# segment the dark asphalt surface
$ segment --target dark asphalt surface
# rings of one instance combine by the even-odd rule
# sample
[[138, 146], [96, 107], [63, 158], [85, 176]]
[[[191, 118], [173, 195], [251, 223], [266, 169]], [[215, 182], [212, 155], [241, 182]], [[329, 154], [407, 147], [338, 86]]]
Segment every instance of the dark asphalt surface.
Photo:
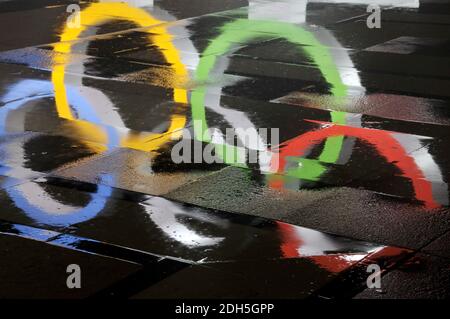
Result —
[[[450, 191], [448, 185], [450, 174], [450, 3], [437, 0], [381, 1], [381, 29], [367, 27], [367, 1], [342, 1], [264, 0], [184, 1], [166, 0], [146, 1], [0, 0], [0, 271], [0, 298], [70, 298], [101, 297], [142, 298], [433, 298], [449, 298], [450, 287]], [[381, 289], [366, 288], [367, 266], [376, 262], [382, 269]], [[78, 264], [82, 270], [82, 289], [67, 289], [67, 265]], [[79, 3], [81, 25], [72, 29], [68, 24], [68, 4]], [[195, 162], [195, 150], [212, 150], [216, 163]], [[173, 155], [179, 145], [190, 151], [184, 163], [174, 162]], [[247, 139], [238, 129], [258, 130], [257, 141]], [[235, 140], [225, 135], [228, 128], [235, 129]], [[249, 153], [259, 154], [256, 163], [251, 162]], [[271, 130], [279, 130], [279, 140]]]

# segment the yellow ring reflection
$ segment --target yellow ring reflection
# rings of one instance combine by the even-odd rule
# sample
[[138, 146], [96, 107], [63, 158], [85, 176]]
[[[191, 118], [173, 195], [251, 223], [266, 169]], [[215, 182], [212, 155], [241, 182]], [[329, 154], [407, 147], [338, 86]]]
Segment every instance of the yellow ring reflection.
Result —
[[[151, 29], [153, 34], [149, 34], [149, 38], [160, 50], [166, 60], [171, 66], [177, 78], [186, 79], [188, 73], [175, 46], [171, 43], [172, 37], [165, 28], [164, 22], [151, 17], [145, 10], [132, 7], [125, 3], [94, 3], [80, 12], [81, 25], [77, 28], [70, 28], [66, 25], [62, 33], [60, 42], [54, 45], [54, 50], [63, 54], [55, 59], [52, 71], [52, 81], [55, 91], [55, 99], [57, 111], [60, 117], [73, 121], [81, 138], [85, 137], [88, 140], [98, 142], [93, 145], [87, 141], [88, 146], [98, 152], [105, 151], [108, 138], [107, 134], [95, 124], [74, 118], [68, 102], [64, 80], [65, 70], [74, 40], [78, 40], [81, 33], [91, 26], [100, 24], [113, 19], [122, 19], [131, 21], [142, 27], [156, 26]], [[146, 151], [154, 151], [174, 137], [181, 136], [181, 129], [185, 127], [186, 121], [186, 116], [176, 114], [171, 116], [171, 120], [168, 130], [164, 133], [130, 134], [121, 140], [120, 146]], [[178, 103], [186, 104], [188, 100], [187, 90], [174, 88], [173, 100]]]

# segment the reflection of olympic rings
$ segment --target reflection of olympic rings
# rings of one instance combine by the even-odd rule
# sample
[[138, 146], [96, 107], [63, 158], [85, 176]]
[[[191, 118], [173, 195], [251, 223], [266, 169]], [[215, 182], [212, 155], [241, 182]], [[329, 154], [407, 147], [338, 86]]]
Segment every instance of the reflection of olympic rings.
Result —
[[[145, 10], [131, 7], [124, 3], [93, 3], [81, 12], [82, 27], [77, 29], [64, 28], [61, 38], [61, 42], [54, 45], [54, 50], [62, 54], [55, 59], [52, 71], [52, 84], [45, 81], [33, 80], [25, 80], [11, 87], [7, 95], [1, 99], [7, 103], [1, 110], [0, 114], [1, 128], [6, 130], [6, 121], [9, 112], [18, 109], [30, 101], [46, 97], [55, 97], [56, 106], [59, 117], [70, 120], [86, 145], [96, 152], [100, 152], [120, 146], [149, 151], [155, 150], [177, 135], [177, 131], [185, 127], [186, 116], [176, 114], [172, 115], [170, 125], [167, 132], [159, 134], [150, 133], [143, 136], [131, 134], [121, 141], [117, 131], [112, 127], [104, 124], [91, 105], [88, 100], [82, 96], [80, 88], [73, 88], [64, 82], [65, 71], [73, 43], [67, 41], [76, 41], [87, 26], [96, 25], [107, 21], [112, 16], [132, 21], [142, 26], [149, 26], [161, 24], [163, 22], [152, 18]], [[104, 184], [111, 184], [113, 177], [102, 175], [100, 183], [88, 204], [82, 208], [62, 204], [52, 199], [39, 184], [27, 184], [6, 190], [16, 205], [32, 218], [39, 222], [59, 226], [64, 226], [90, 219], [99, 213], [104, 207], [112, 189]], [[166, 59], [174, 70], [177, 77], [183, 79], [187, 76], [187, 72], [179, 57], [179, 53], [170, 41], [172, 36], [161, 26], [157, 26], [152, 29], [152, 34], [157, 33], [157, 37], [148, 36], [160, 49]], [[187, 94], [186, 90], [175, 88], [173, 93], [174, 101], [183, 104], [187, 104]], [[25, 88], [30, 94], [30, 98], [18, 100], [14, 97]], [[22, 163], [24, 159], [24, 153], [12, 152], [15, 156], [22, 154]], [[44, 199], [46, 208], [38, 203]], [[76, 119], [71, 112], [75, 108]], [[97, 95], [101, 92], [88, 92]], [[7, 167], [2, 172], [6, 173]], [[93, 141], [100, 143], [89, 143]]]
[[[213, 40], [204, 52], [197, 69], [197, 80], [201, 83], [207, 83], [213, 68], [217, 63], [217, 52], [224, 54], [232, 50], [233, 43], [244, 43], [250, 41], [255, 36], [255, 32], [280, 35], [293, 44], [301, 45], [303, 49], [317, 66], [326, 80], [331, 86], [330, 92], [337, 98], [345, 98], [347, 94], [347, 85], [343, 82], [345, 77], [341, 76], [325, 46], [320, 43], [311, 33], [295, 25], [277, 22], [238, 20], [225, 25], [220, 36]], [[302, 135], [297, 138], [283, 144], [283, 149], [278, 157], [273, 153], [269, 171], [278, 173], [286, 169], [283, 175], [292, 176], [300, 179], [316, 181], [328, 170], [322, 163], [335, 163], [340, 158], [345, 137], [360, 138], [360, 137], [347, 134], [342, 130], [342, 134], [334, 134], [327, 136], [323, 139], [325, 143], [321, 154], [317, 160], [308, 159], [303, 157], [299, 157], [296, 151], [296, 140], [303, 140]], [[200, 141], [214, 144], [217, 153], [227, 163], [233, 165], [239, 165], [243, 162], [239, 155], [239, 151], [236, 147], [226, 144], [216, 143], [217, 138], [212, 138], [209, 134], [205, 111], [205, 101], [206, 89], [202, 87], [193, 91], [191, 99], [195, 136]], [[400, 165], [407, 165], [400, 168], [411, 180], [414, 187], [417, 199], [424, 202], [426, 206], [431, 208], [439, 206], [433, 198], [433, 192], [444, 201], [448, 199], [441, 194], [446, 193], [446, 187], [434, 189], [426, 179], [426, 170], [422, 171], [418, 163], [407, 156], [403, 156]], [[336, 124], [345, 124], [345, 113], [331, 111], [331, 121]], [[221, 113], [230, 123], [234, 120], [228, 109], [222, 110], [218, 105], [211, 110]], [[297, 167], [289, 170], [286, 164], [286, 156], [295, 157], [292, 161], [297, 163]], [[280, 187], [278, 175], [272, 175], [270, 181], [271, 187]], [[433, 168], [437, 175], [441, 175], [432, 159], [428, 154], [427, 161]], [[410, 175], [411, 170], [418, 173]], [[355, 80], [353, 84], [358, 84], [359, 80]], [[305, 154], [306, 150], [302, 149], [301, 153]], [[314, 144], [307, 144], [311, 148]]]
[[[56, 226], [66, 226], [86, 221], [96, 216], [105, 207], [106, 203], [112, 192], [112, 188], [102, 183], [109, 182], [110, 176], [101, 176], [100, 182], [97, 186], [96, 193], [91, 195], [91, 198], [88, 204], [82, 207], [77, 207], [60, 203], [52, 199], [48, 193], [38, 184], [28, 183], [23, 184], [13, 187], [7, 189], [10, 198], [13, 199], [17, 207], [21, 209], [32, 218], [40, 223]], [[32, 202], [23, 194], [33, 194]]]
[[[102, 182], [111, 182], [112, 176], [101, 176], [101, 183], [97, 188], [96, 192], [91, 195], [91, 199], [87, 205], [81, 208], [63, 204], [52, 199], [39, 184], [32, 184], [28, 183], [5, 189], [9, 196], [15, 203], [18, 208], [20, 208], [33, 219], [41, 223], [46, 223], [55, 226], [66, 226], [75, 223], [84, 221], [91, 218], [99, 213], [104, 207], [108, 198], [111, 193], [111, 188], [103, 185]], [[18, 109], [28, 102], [46, 97], [53, 97], [52, 86], [49, 82], [40, 80], [25, 80], [9, 88], [9, 93], [2, 97], [2, 101], [9, 102], [0, 109], [0, 128], [2, 128], [1, 135], [6, 134], [7, 118], [10, 112]], [[23, 170], [26, 170], [24, 165], [25, 157], [23, 150], [18, 149], [8, 150], [8, 145], [5, 146], [6, 157], [13, 156], [15, 160], [22, 163]], [[30, 94], [31, 98], [16, 100], [17, 93], [25, 89]], [[73, 105], [78, 105], [81, 100], [73, 89], [69, 88], [72, 94], [70, 96], [75, 97]], [[0, 174], [7, 175], [14, 169], [6, 167], [2, 167]], [[89, 110], [81, 105], [78, 110], [83, 111]], [[82, 114], [92, 120], [96, 119], [90, 117], [91, 114]], [[45, 200], [45, 205], [39, 205], [44, 202]]]
[[[215, 64], [217, 52], [224, 54], [230, 51], [234, 43], [242, 43], [249, 42], [255, 37], [255, 33], [281, 36], [290, 42], [301, 47], [315, 63], [326, 80], [331, 86], [331, 93], [337, 98], [345, 98], [347, 94], [347, 85], [343, 82], [343, 78], [340, 74], [327, 47], [321, 44], [312, 33], [298, 26], [281, 22], [263, 21], [237, 20], [223, 26], [221, 35], [214, 39], [206, 49], [199, 63], [196, 74], [198, 81], [206, 83]], [[191, 96], [192, 114], [194, 121], [194, 130], [196, 138], [201, 141], [214, 144], [218, 155], [228, 164], [242, 165], [243, 161], [239, 156], [239, 151], [236, 147], [226, 144], [213, 143], [213, 139], [209, 134], [205, 111], [205, 97], [206, 91], [203, 87], [193, 91]], [[320, 158], [325, 161], [337, 161], [344, 140], [343, 136], [330, 138], [327, 142]], [[315, 167], [302, 165], [298, 165], [297, 171], [305, 178], [316, 179], [327, 169], [318, 163]], [[331, 115], [333, 123], [345, 123], [345, 113], [333, 111]], [[276, 156], [272, 153], [272, 167]], [[220, 112], [220, 108], [216, 107], [211, 110]], [[228, 113], [231, 111], [225, 111], [221, 113]]]
[[[357, 138], [367, 142], [376, 148], [379, 154], [383, 156], [389, 163], [392, 163], [400, 169], [404, 177], [408, 178], [411, 182], [415, 193], [415, 198], [419, 201], [423, 202], [427, 208], [433, 209], [442, 205], [433, 197], [433, 192], [436, 192], [442, 200], [448, 202], [447, 188], [445, 183], [441, 182], [443, 187], [437, 187], [433, 188], [433, 184], [428, 180], [426, 175], [414, 157], [409, 155], [402, 143], [402, 139], [407, 138], [399, 134], [397, 138], [393, 132], [339, 125], [331, 125], [331, 123], [321, 123], [326, 125], [322, 128], [316, 131], [310, 131], [284, 143], [281, 156], [280, 165], [284, 167], [285, 158], [292, 156], [302, 156], [306, 149], [312, 145], [320, 142], [334, 136], [347, 136]], [[428, 169], [433, 169], [438, 175], [438, 168], [430, 156], [427, 156], [427, 161]], [[410, 137], [414, 143], [419, 139], [415, 136]], [[405, 141], [410, 143], [412, 141]]]
[[[112, 17], [131, 21], [142, 27], [154, 26], [149, 35], [149, 40], [159, 47], [161, 52], [174, 71], [178, 79], [186, 79], [188, 73], [180, 58], [179, 53], [171, 41], [172, 37], [167, 31], [162, 21], [152, 18], [145, 10], [132, 7], [125, 3], [93, 3], [80, 12], [81, 27], [77, 28], [64, 27], [61, 37], [61, 42], [54, 45], [54, 50], [63, 54], [55, 59], [52, 71], [52, 80], [55, 91], [55, 100], [59, 117], [74, 121], [77, 129], [82, 136], [94, 136], [106, 146], [108, 137], [97, 125], [74, 118], [68, 99], [64, 79], [66, 66], [69, 61], [72, 45], [89, 26], [98, 25], [107, 21]], [[185, 127], [186, 121], [186, 115], [173, 114], [171, 118], [171, 122], [166, 132], [162, 133], [130, 134], [120, 142], [120, 146], [147, 151], [156, 150], [177, 135], [179, 131]], [[174, 88], [173, 98], [175, 102], [187, 104], [187, 90]], [[159, 36], [154, 36], [155, 32]]]

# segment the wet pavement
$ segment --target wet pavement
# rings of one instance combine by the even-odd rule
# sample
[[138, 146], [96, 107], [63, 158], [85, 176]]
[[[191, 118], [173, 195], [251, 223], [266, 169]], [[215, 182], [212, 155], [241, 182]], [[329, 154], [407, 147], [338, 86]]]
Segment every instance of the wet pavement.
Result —
[[[311, 298], [444, 298], [449, 296], [450, 172], [450, 63], [450, 4], [436, 0], [345, 1], [267, 0], [190, 1], [152, 0], [126, 1], [0, 0], [0, 271], [0, 298]], [[68, 264], [78, 264], [82, 270], [82, 289], [68, 289], [66, 283]], [[381, 4], [381, 29], [367, 27], [369, 1]], [[381, 266], [381, 289], [366, 287], [369, 265]], [[68, 5], [79, 3], [80, 25], [73, 28]], [[212, 155], [213, 161], [204, 161], [205, 153]], [[184, 160], [173, 160], [176, 153]]]

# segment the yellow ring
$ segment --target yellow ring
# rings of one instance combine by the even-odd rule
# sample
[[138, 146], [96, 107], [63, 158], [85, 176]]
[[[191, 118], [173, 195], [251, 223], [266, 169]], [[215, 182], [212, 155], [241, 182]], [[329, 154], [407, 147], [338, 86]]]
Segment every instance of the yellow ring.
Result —
[[[63, 57], [56, 57], [52, 70], [52, 82], [54, 86], [56, 107], [59, 117], [74, 121], [77, 130], [81, 137], [85, 137], [91, 141], [95, 141], [97, 145], [87, 144], [97, 152], [105, 151], [108, 137], [106, 133], [95, 124], [74, 118], [68, 102], [64, 80], [66, 66], [69, 61], [68, 57], [71, 52], [73, 41], [77, 40], [82, 32], [92, 25], [98, 25], [112, 19], [123, 19], [134, 22], [141, 27], [157, 26], [148, 31], [156, 34], [149, 35], [149, 39], [160, 49], [167, 62], [170, 64], [178, 78], [185, 79], [188, 75], [187, 70], [182, 62], [178, 51], [171, 41], [173, 36], [165, 30], [164, 22], [151, 17], [147, 12], [141, 9], [132, 7], [125, 3], [94, 3], [80, 12], [81, 25], [77, 28], [70, 28], [66, 25], [61, 35], [60, 42], [54, 45], [54, 51], [63, 53]], [[166, 133], [150, 133], [133, 135], [131, 134], [122, 139], [120, 146], [145, 151], [152, 151], [157, 149], [175, 136], [181, 136], [181, 130], [186, 126], [186, 116], [176, 114], [171, 116], [171, 123]], [[187, 104], [188, 100], [187, 90], [174, 88], [173, 100], [178, 103]], [[100, 148], [97, 143], [102, 144]]]

